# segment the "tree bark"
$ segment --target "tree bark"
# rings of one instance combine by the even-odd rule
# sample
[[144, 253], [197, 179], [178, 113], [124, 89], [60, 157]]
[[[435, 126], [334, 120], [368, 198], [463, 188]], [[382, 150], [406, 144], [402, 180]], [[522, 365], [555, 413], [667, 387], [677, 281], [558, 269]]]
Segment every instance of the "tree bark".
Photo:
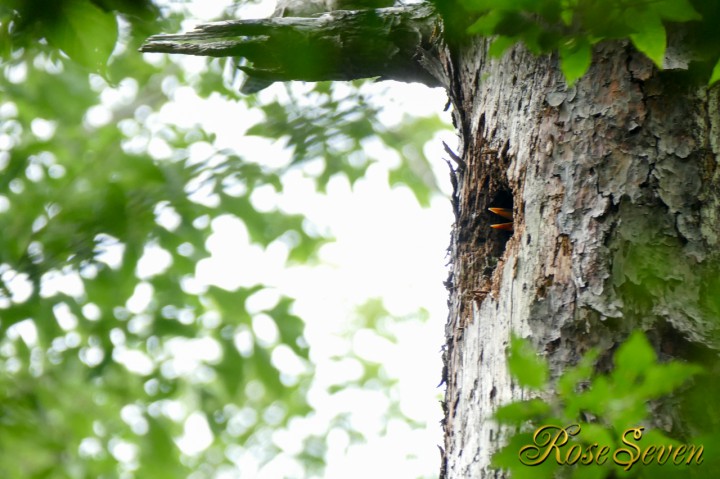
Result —
[[[717, 318], [720, 304], [711, 296], [718, 293], [718, 250], [720, 206], [720, 116], [718, 87], [710, 90], [684, 79], [682, 59], [669, 54], [666, 66], [679, 68], [660, 71], [626, 43], [603, 43], [595, 49], [591, 70], [569, 89], [553, 56], [536, 57], [518, 46], [499, 59], [488, 58], [488, 40], [477, 38], [446, 51], [445, 68], [461, 141], [454, 176], [456, 221], [451, 239], [452, 268], [448, 281], [450, 313], [446, 329], [445, 443], [442, 478], [506, 477], [505, 473], [490, 468], [491, 455], [503, 446], [508, 434], [491, 419], [497, 406], [526, 397], [525, 392], [515, 385], [508, 374], [505, 351], [512, 332], [529, 339], [549, 361], [555, 378], [592, 346], [602, 350], [599, 370], [608, 370], [612, 351], [635, 329], [645, 330], [661, 358], [687, 358], [700, 351], [718, 351]], [[496, 220], [486, 208], [495, 206], [514, 207], [514, 231], [511, 235], [488, 228]], [[682, 421], [672, 412], [657, 412], [653, 424], [667, 431], [683, 430]]]

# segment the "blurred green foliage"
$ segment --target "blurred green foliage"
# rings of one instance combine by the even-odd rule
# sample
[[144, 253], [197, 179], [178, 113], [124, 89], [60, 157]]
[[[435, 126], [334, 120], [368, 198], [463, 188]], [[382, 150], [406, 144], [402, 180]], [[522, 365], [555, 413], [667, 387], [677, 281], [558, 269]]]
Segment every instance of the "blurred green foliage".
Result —
[[[607, 375], [597, 372], [598, 350], [589, 350], [575, 366], [566, 370], [551, 385], [547, 379], [548, 364], [532, 351], [528, 341], [514, 337], [508, 350], [510, 373], [520, 386], [539, 395], [535, 398], [516, 401], [499, 408], [495, 416], [497, 421], [513, 431], [507, 445], [493, 456], [494, 467], [510, 470], [513, 478], [546, 478], [565, 477], [588, 478], [626, 477], [653, 478], [695, 477], [702, 478], [715, 477], [718, 465], [717, 452], [720, 437], [715, 406], [716, 377], [707, 368], [681, 361], [660, 361], [644, 334], [636, 331], [614, 352], [613, 369]], [[650, 458], [645, 465], [641, 453], [650, 445], [678, 446], [682, 444], [703, 445], [702, 464], [658, 464]], [[526, 465], [520, 459], [520, 450], [529, 445], [545, 445], [543, 434], [535, 435], [539, 428], [550, 425], [580, 431], [565, 442], [558, 440], [545, 460], [536, 465]], [[672, 429], [672, 433], [651, 426], [651, 412], [664, 404], [674, 408], [674, 417], [682, 417], [685, 429], [680, 431], [670, 418], [663, 426]], [[578, 456], [587, 458], [589, 463], [583, 464], [581, 459], [565, 464], [560, 464], [576, 454], [566, 455], [572, 447], [580, 447], [585, 455], [593, 444], [610, 446], [607, 460], [602, 464], [596, 463], [598, 446], [592, 449], [592, 455]], [[623, 438], [628, 429], [643, 427], [642, 438], [636, 437], [634, 442], [640, 449], [629, 446]], [[619, 454], [617, 463], [613, 458], [614, 452], [623, 448], [630, 452]]]
[[593, 45], [606, 40], [628, 39], [640, 51], [662, 69], [669, 33], [681, 31], [683, 49], [689, 53], [698, 77], [710, 84], [720, 80], [720, 50], [716, 26], [720, 17], [720, 4], [714, 1], [698, 0], [522, 0], [433, 0], [439, 10], [454, 28], [468, 33], [494, 37], [490, 50], [491, 55], [499, 56], [512, 45], [520, 42], [535, 54], [558, 52], [562, 71], [571, 85], [586, 72], [591, 65]]
[[[0, 12], [0, 478], [211, 478], [253, 455], [262, 465], [280, 453], [272, 434], [314, 411], [306, 396], [314, 374], [302, 320], [293, 311], [293, 299], [282, 297], [262, 311], [248, 310], [248, 300], [267, 289], [262, 283], [229, 291], [213, 286], [199, 288], [192, 283], [198, 262], [209, 256], [206, 243], [214, 220], [231, 214], [245, 224], [251, 243], [265, 247], [278, 242], [288, 246], [288, 261], [312, 262], [320, 246], [330, 240], [313, 229], [303, 215], [257, 210], [250, 195], [263, 186], [282, 192], [284, 175], [314, 160], [324, 164], [315, 180], [319, 191], [337, 174], [356, 181], [375, 160], [363, 154], [364, 142], [377, 138], [405, 159], [395, 169], [390, 182], [403, 182], [426, 204], [436, 187], [421, 147], [442, 124], [438, 118], [413, 119], [392, 129], [380, 126], [373, 108], [354, 87], [343, 93], [329, 83], [316, 85], [306, 97], [257, 105], [255, 99], [239, 97], [217, 59], [199, 72], [188, 73], [176, 59], [143, 57], [136, 49], [148, 34], [178, 30], [183, 12], [145, 0], [2, 0]], [[272, 167], [231, 149], [213, 150], [204, 161], [190, 161], [189, 149], [198, 143], [213, 144], [215, 137], [200, 126], [181, 127], [160, 122], [157, 114], [181, 84], [191, 85], [201, 96], [217, 95], [231, 102], [260, 107], [262, 119], [246, 133], [283, 141], [294, 152], [290, 164]], [[177, 445], [187, 418], [203, 418], [212, 435], [210, 446], [196, 455], [183, 455]], [[327, 438], [317, 433], [306, 437], [296, 458], [309, 476], [323, 469]], [[333, 388], [363, 387], [369, 382], [390, 392], [394, 383], [382, 374], [382, 366], [357, 358], [364, 372], [358, 380], [333, 384]], [[159, 272], [141, 273], [140, 262], [150, 249], [168, 259]], [[262, 315], [278, 333], [273, 340], [258, 336], [255, 321]], [[279, 367], [279, 355], [301, 364], [300, 372], [290, 374]], [[341, 427], [360, 441], [340, 413], [326, 428]], [[159, 145], [168, 155], [155, 154], [151, 145]], [[203, 357], [187, 351], [216, 351]], [[378, 321], [360, 313], [363, 322]]]

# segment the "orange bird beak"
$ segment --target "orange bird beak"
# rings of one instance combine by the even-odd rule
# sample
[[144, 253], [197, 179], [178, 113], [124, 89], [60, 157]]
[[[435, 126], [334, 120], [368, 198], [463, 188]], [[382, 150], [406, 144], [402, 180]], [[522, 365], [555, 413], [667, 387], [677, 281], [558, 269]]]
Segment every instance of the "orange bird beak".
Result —
[[[513, 220], [513, 213], [512, 209], [502, 208], [488, 208], [489, 211], [495, 214], [504, 218]], [[509, 231], [513, 231], [513, 222], [493, 224], [490, 225], [491, 228], [500, 230]]]

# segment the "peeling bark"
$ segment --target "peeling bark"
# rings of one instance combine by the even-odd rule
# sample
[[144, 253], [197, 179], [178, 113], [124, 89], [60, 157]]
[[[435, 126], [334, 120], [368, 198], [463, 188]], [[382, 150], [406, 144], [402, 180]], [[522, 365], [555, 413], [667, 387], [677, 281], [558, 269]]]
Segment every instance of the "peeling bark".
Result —
[[[718, 302], [708, 288], [718, 290], [720, 215], [720, 115], [718, 90], [684, 83], [679, 72], [659, 70], [625, 43], [602, 43], [596, 50], [590, 72], [568, 89], [554, 57], [535, 57], [519, 46], [498, 60], [487, 57], [488, 41], [476, 38], [447, 56], [446, 71], [451, 78], [456, 123], [460, 132], [460, 166], [456, 171], [456, 221], [452, 237], [452, 271], [448, 281], [450, 314], [446, 330], [445, 446], [442, 478], [506, 477], [489, 467], [491, 455], [503, 445], [507, 434], [490, 419], [497, 406], [525, 396], [508, 375], [505, 352], [512, 332], [529, 338], [550, 362], [555, 378], [592, 346], [606, 353], [599, 367], [607, 369], [611, 353], [635, 328], [645, 330], [662, 358], [684, 358], [699, 350], [718, 351]], [[487, 227], [493, 221], [487, 209], [509, 199], [515, 209], [514, 232], [509, 239]], [[669, 431], [682, 430], [683, 424], [671, 414], [657, 415], [655, 425]]]

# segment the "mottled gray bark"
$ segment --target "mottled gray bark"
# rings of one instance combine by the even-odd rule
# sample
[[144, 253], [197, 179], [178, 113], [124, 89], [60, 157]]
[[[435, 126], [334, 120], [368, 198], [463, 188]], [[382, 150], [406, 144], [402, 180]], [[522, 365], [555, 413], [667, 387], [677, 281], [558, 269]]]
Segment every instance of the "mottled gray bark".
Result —
[[[489, 467], [490, 457], [503, 443], [506, 434], [490, 419], [497, 406], [525, 396], [508, 375], [505, 352], [512, 331], [531, 340], [548, 359], [556, 377], [592, 346], [606, 353], [599, 367], [607, 369], [611, 352], [634, 329], [644, 329], [662, 357], [682, 357], [698, 349], [717, 350], [718, 287], [720, 222], [720, 115], [718, 90], [687, 83], [677, 70], [657, 71], [648, 60], [624, 43], [604, 43], [596, 49], [591, 69], [575, 86], [568, 88], [553, 57], [535, 57], [519, 46], [500, 59], [489, 59], [486, 40], [479, 38], [452, 51], [445, 62], [461, 138], [456, 171], [456, 221], [452, 238], [452, 271], [448, 281], [450, 313], [447, 325], [444, 478], [506, 477]], [[487, 227], [496, 220], [486, 208], [513, 205], [515, 229], [511, 236]], [[672, 414], [657, 414], [655, 424], [668, 430], [683, 427]], [[683, 66], [669, 57], [668, 66]]]

